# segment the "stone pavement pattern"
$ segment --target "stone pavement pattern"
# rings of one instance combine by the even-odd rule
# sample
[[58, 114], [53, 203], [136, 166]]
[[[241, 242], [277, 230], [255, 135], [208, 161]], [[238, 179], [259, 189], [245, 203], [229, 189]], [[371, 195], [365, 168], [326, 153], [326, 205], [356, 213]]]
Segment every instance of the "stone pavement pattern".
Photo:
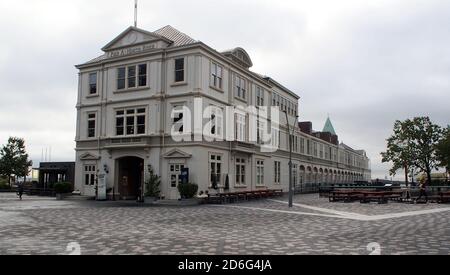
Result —
[[[450, 206], [433, 204], [425, 205], [413, 205], [393, 203], [386, 205], [369, 204], [369, 205], [336, 203], [332, 204], [325, 199], [319, 199], [317, 195], [302, 195], [294, 197], [296, 203], [313, 207], [313, 209], [297, 206], [290, 210], [281, 200], [285, 199], [255, 201], [224, 206], [174, 207], [139, 207], [135, 205], [113, 202], [59, 201], [49, 198], [26, 197], [21, 202], [16, 199], [14, 194], [0, 194], [0, 254], [68, 254], [67, 245], [72, 242], [80, 243], [82, 254], [156, 254], [160, 255], [209, 254], [230, 255], [301, 254], [368, 254], [367, 245], [377, 241], [381, 246], [381, 254], [450, 254]], [[426, 214], [366, 221], [330, 214], [326, 209], [342, 211], [359, 215], [375, 215], [431, 209], [438, 212]]]

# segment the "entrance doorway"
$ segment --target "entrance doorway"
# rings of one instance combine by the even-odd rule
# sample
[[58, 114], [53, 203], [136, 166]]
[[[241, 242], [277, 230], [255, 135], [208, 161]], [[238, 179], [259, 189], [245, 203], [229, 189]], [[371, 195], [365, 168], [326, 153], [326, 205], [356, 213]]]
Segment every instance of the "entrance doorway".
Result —
[[141, 194], [141, 188], [143, 187], [144, 173], [144, 160], [140, 158], [134, 157], [125, 157], [118, 160], [118, 180], [119, 186], [118, 190], [120, 195], [120, 200], [136, 200]]

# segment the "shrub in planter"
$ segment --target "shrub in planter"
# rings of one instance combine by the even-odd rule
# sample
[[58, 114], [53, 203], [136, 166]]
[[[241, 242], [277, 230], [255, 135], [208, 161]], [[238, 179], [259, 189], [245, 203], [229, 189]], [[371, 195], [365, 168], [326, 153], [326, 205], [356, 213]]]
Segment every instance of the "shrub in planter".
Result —
[[197, 193], [199, 187], [198, 186], [198, 185], [191, 183], [187, 184], [179, 184], [178, 186], [178, 190], [180, 194], [183, 199], [192, 199]]
[[159, 176], [155, 174], [152, 168], [149, 168], [149, 178], [146, 180], [145, 185], [145, 197], [152, 198], [158, 198], [160, 195], [160, 185], [161, 181]]
[[0, 182], [0, 190], [10, 190], [10, 186], [8, 184]]
[[54, 189], [56, 194], [66, 194], [71, 192], [72, 191], [72, 187], [70, 183], [66, 182], [59, 182], [54, 184]]

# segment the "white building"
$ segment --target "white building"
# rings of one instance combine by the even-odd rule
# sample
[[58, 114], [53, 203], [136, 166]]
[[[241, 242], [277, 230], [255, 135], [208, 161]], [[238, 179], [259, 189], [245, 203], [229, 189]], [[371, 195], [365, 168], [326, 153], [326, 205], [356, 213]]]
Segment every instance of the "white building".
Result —
[[[161, 178], [161, 192], [166, 199], [175, 199], [179, 197], [177, 189], [182, 168], [189, 168], [190, 181], [199, 185], [199, 191], [222, 192], [228, 177], [230, 191], [262, 189], [266, 188], [288, 190], [288, 176], [289, 146], [285, 115], [280, 116], [280, 132], [273, 137], [279, 140], [279, 149], [272, 153], [263, 153], [258, 142], [250, 142], [249, 115], [236, 116], [236, 122], [231, 126], [214, 114], [212, 118], [195, 117], [190, 125], [182, 124], [187, 115], [181, 111], [184, 106], [194, 113], [194, 101], [201, 99], [204, 108], [214, 106], [223, 110], [228, 106], [277, 106], [288, 114], [290, 123], [295, 125], [295, 136], [293, 140], [294, 178], [296, 186], [307, 183], [346, 182], [370, 179], [369, 161], [364, 151], [357, 151], [337, 142], [337, 136], [309, 131], [301, 131], [296, 122], [299, 96], [269, 77], [265, 77], [251, 71], [252, 62], [246, 51], [240, 47], [221, 53], [169, 26], [152, 32], [130, 27], [103, 48], [104, 54], [86, 63], [76, 66], [79, 70], [79, 84], [77, 108], [76, 163], [75, 188], [85, 195], [94, 196], [99, 177], [106, 179], [109, 196], [118, 199], [136, 199], [151, 167]], [[233, 129], [237, 141], [195, 141], [175, 142], [171, 135], [173, 128], [180, 130], [193, 129], [200, 123], [204, 125], [212, 120], [215, 124], [211, 137], [227, 134]], [[214, 179], [218, 184], [218, 190], [212, 189]]]

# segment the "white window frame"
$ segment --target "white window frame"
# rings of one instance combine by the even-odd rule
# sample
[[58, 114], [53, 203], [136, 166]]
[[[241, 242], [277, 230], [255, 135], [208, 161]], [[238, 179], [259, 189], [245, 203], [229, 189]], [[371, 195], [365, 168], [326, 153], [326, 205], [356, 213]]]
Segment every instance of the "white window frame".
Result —
[[[177, 104], [173, 106], [173, 113], [179, 116], [172, 119], [172, 125], [175, 126], [175, 129], [178, 129], [178, 133], [181, 134], [185, 133], [184, 132], [184, 120], [183, 122], [184, 116], [184, 109], [185, 105]], [[180, 129], [183, 128], [182, 130]]]
[[208, 178], [210, 188], [213, 187], [213, 183], [212, 178], [213, 175], [218, 176], [217, 186], [219, 187], [222, 186], [222, 182], [223, 162], [223, 154], [217, 153], [210, 153], [209, 156], [209, 171], [208, 175], [209, 179]]
[[256, 160], [256, 185], [257, 187], [261, 187], [265, 186], [264, 180], [264, 160]]
[[[223, 116], [223, 110], [221, 107], [215, 106], [211, 106], [210, 111], [210, 116], [211, 128], [210, 133], [212, 137], [220, 138], [223, 137], [223, 121], [224, 123]], [[212, 132], [214, 127], [215, 133]]]
[[246, 162], [245, 158], [236, 158], [235, 165], [236, 170], [235, 185], [238, 186], [246, 186]]
[[86, 164], [84, 165], [83, 174], [83, 185], [86, 186], [95, 186], [97, 182], [97, 168], [96, 164]]
[[[88, 112], [87, 115], [87, 138], [95, 138], [97, 135], [97, 113], [95, 112]], [[91, 128], [89, 124], [91, 123], [89, 122], [94, 122], [94, 128]], [[90, 130], [93, 129], [94, 131], [94, 132], [93, 136], [90, 136]], [[93, 117], [93, 118], [91, 117], [92, 115]]]
[[[88, 80], [89, 87], [88, 94], [89, 96], [93, 96], [98, 95], [98, 72], [92, 72], [88, 74], [89, 82]], [[92, 83], [92, 76], [95, 75], [95, 83]], [[94, 85], [95, 87], [95, 93], [92, 93], [92, 89]]]
[[169, 184], [171, 188], [177, 188], [179, 184], [181, 184], [182, 183], [181, 174], [183, 168], [185, 168], [185, 164], [183, 163], [170, 163], [169, 166]]
[[[116, 90], [119, 91], [124, 91], [142, 88], [148, 87], [149, 83], [149, 76], [148, 78], [149, 72], [149, 67], [148, 63], [138, 63], [140, 64], [129, 65], [117, 67], [116, 80]], [[133, 78], [129, 76], [129, 71], [133, 68], [134, 68], [135, 74], [133, 77], [135, 86], [129, 87], [129, 81]], [[122, 69], [126, 70], [125, 71], [125, 78], [119, 78], [119, 71]], [[145, 76], [146, 80], [146, 85], [140, 85], [140, 77], [142, 77]], [[146, 66], [146, 70], [145, 74], [140, 74], [140, 67], [145, 65]], [[125, 83], [124, 88], [119, 88], [119, 80], [124, 80]]]
[[211, 70], [210, 74], [211, 76], [210, 85], [215, 88], [221, 90], [223, 89], [223, 67], [217, 63], [215, 62], [211, 62]]
[[237, 98], [245, 101], [247, 98], [248, 93], [247, 88], [247, 80], [238, 74], [236, 74], [235, 77], [234, 89], [235, 93], [235, 97]]
[[[119, 137], [134, 136], [141, 136], [146, 135], [148, 126], [148, 122], [147, 107], [134, 107], [132, 108], [121, 108], [115, 110], [115, 136]], [[138, 117], [144, 117], [144, 133], [138, 133], [138, 127], [143, 125], [138, 124]], [[121, 135], [118, 134], [118, 129], [117, 122], [118, 118], [123, 118], [123, 134]], [[133, 121], [133, 125], [128, 125], [128, 118], [132, 118], [130, 117], [134, 117]], [[133, 134], [128, 134], [128, 127], [133, 126]], [[130, 111], [134, 111], [133, 115], [128, 113]], [[123, 114], [118, 114], [118, 112], [123, 112]], [[138, 112], [143, 110], [145, 112]]]
[[281, 184], [281, 162], [279, 161], [274, 161], [274, 183], [278, 185]]
[[[174, 72], [174, 83], [186, 83], [186, 57], [177, 57], [179, 58], [174, 58], [174, 68], [173, 66]], [[181, 69], [177, 69], [176, 64], [178, 60], [183, 60], [183, 68]], [[177, 80], [177, 73], [179, 72], [183, 72], [183, 80]]]
[[236, 140], [240, 142], [246, 142], [246, 115], [237, 113], [239, 114], [236, 114]]
[[256, 105], [259, 106], [264, 106], [265, 103], [264, 100], [265, 97], [263, 96], [265, 95], [264, 90], [262, 87], [258, 86], [257, 85], [255, 91], [256, 95]]

